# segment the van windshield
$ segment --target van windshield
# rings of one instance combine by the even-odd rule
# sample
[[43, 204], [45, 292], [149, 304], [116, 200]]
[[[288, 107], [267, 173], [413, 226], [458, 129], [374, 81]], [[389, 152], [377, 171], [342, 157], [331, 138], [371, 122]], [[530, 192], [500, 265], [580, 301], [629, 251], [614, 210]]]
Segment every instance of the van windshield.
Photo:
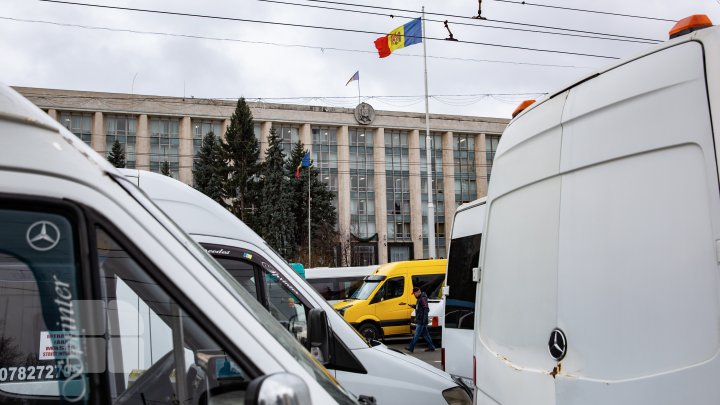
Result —
[[369, 298], [373, 291], [378, 287], [379, 281], [365, 281], [360, 288], [357, 289], [350, 297], [350, 299], [365, 300]]

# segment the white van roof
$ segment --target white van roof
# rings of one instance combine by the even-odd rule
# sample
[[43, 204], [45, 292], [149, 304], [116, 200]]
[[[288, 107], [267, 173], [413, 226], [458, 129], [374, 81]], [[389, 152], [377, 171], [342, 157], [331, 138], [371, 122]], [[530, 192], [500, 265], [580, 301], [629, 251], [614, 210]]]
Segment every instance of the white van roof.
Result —
[[363, 276], [369, 275], [377, 269], [380, 265], [373, 265], [371, 266], [341, 267], [318, 267], [305, 269], [305, 279], [329, 278]]
[[1, 146], [4, 150], [3, 159], [3, 165], [23, 170], [36, 171], [45, 171], [73, 178], [87, 183], [91, 183], [97, 180], [99, 173], [98, 168], [105, 172], [112, 172], [116, 170], [112, 165], [86, 144], [49, 116], [10, 87], [0, 84], [0, 119], [25, 125], [31, 125], [48, 130], [48, 132], [36, 131], [28, 132], [21, 141], [7, 132], [0, 138]]
[[539, 105], [590, 79], [603, 74], [625, 64], [674, 45], [680, 43], [694, 40], [699, 36], [709, 35], [712, 30], [704, 29], [699, 30], [653, 45], [649, 45], [633, 57], [625, 57], [621, 64], [616, 60], [611, 62], [597, 70], [579, 78], [574, 80], [567, 85], [558, 87], [557, 90], [540, 97], [532, 104], [523, 110], [516, 116], [512, 119], [508, 126], [512, 125], [516, 118], [535, 108]]
[[242, 235], [244, 240], [257, 246], [266, 246], [265, 242], [257, 233], [227, 210], [218, 204], [208, 204], [209, 197], [193, 188], [170, 177], [161, 174], [135, 169], [120, 169], [121, 173], [127, 177], [135, 180], [137, 185], [156, 202], [163, 201], [165, 206], [172, 206], [173, 218], [186, 233], [193, 235], [204, 235], [222, 237], [230, 239], [237, 239], [237, 235]]

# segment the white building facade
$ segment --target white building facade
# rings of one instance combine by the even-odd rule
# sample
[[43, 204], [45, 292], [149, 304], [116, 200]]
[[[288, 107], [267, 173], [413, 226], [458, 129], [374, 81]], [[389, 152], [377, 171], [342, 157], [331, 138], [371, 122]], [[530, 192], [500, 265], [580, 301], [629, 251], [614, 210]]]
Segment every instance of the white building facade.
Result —
[[[351, 252], [352, 263], [337, 264], [362, 265], [382, 264], [391, 261], [428, 258], [427, 201], [427, 152], [424, 114], [374, 110], [368, 105], [361, 105], [357, 109], [249, 102], [263, 159], [267, 148], [270, 129], [274, 127], [287, 154], [299, 139], [310, 150], [314, 166], [336, 196], [335, 204], [338, 216], [337, 228]], [[235, 101], [16, 87], [14, 88], [106, 157], [116, 139], [125, 147], [127, 167], [159, 172], [164, 162], [168, 162], [173, 177], [191, 185], [193, 161], [204, 135], [211, 131], [224, 136], [236, 105]], [[432, 176], [437, 257], [447, 257], [452, 217], [457, 206], [486, 195], [494, 154], [501, 134], [508, 122], [506, 119], [430, 114], [430, 125]]]

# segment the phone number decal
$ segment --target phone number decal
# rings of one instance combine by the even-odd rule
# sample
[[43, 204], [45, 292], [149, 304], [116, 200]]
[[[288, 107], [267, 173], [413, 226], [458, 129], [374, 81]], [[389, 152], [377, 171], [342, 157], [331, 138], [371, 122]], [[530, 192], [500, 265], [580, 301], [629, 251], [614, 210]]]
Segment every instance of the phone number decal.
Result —
[[4, 367], [0, 368], [0, 382], [32, 381], [43, 380], [54, 380], [63, 375], [66, 377], [72, 375], [72, 369], [69, 365], [64, 367], [56, 365], [40, 365], [36, 366]]

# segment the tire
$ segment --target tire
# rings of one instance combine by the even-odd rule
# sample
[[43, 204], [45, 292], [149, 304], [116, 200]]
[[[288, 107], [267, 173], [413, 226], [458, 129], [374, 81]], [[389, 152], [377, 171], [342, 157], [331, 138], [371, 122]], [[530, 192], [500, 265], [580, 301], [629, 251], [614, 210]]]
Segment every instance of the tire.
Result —
[[380, 340], [382, 337], [380, 330], [376, 325], [372, 323], [367, 322], [359, 325], [358, 331], [365, 339], [369, 341], [374, 340]]

